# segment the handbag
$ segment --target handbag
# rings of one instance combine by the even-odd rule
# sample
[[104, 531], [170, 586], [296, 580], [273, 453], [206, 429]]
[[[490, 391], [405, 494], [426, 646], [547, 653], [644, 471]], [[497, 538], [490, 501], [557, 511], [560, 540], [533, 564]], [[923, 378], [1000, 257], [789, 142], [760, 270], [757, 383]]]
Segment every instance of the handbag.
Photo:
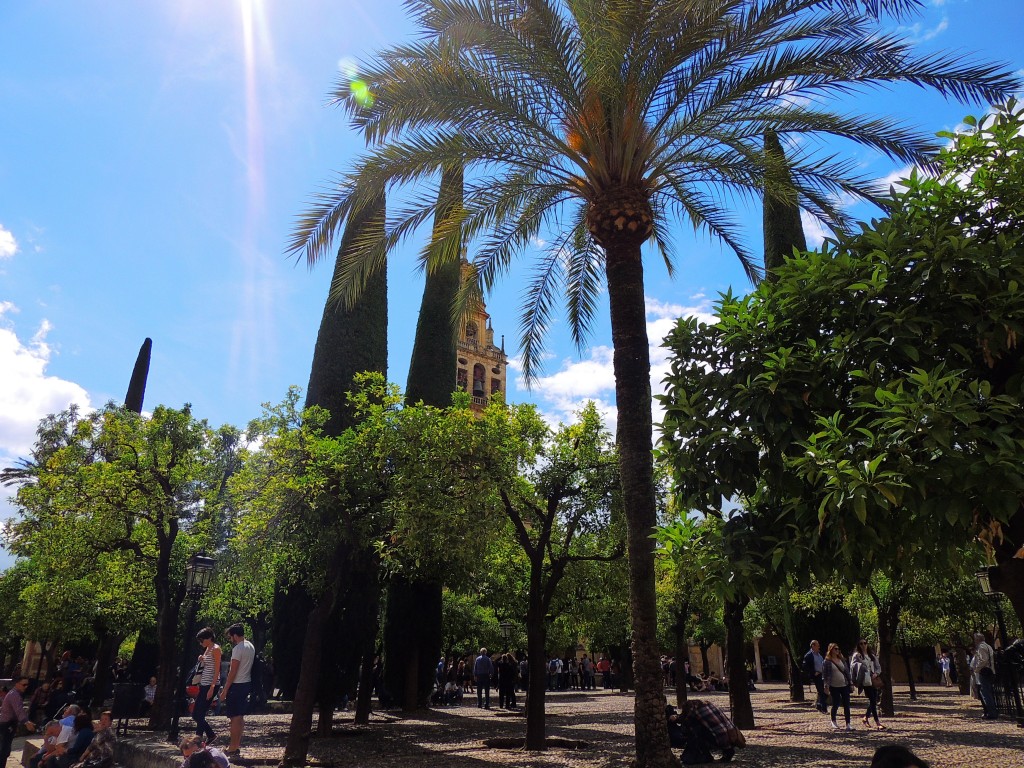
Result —
[[880, 674], [872, 674], [871, 679], [871, 685], [876, 689], [880, 689], [884, 687], [884, 682]]

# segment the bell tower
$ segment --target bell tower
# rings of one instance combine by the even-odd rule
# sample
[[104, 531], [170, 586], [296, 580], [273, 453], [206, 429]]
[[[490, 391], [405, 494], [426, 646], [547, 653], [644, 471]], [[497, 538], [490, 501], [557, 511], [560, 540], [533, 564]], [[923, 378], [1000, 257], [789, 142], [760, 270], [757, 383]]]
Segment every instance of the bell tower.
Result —
[[[482, 297], [471, 300], [458, 335], [456, 384], [458, 388], [470, 394], [472, 407], [475, 412], [483, 411], [493, 395], [506, 392], [507, 357], [504, 350], [504, 338], [499, 348], [494, 341], [494, 331]], [[470, 266], [464, 254], [462, 260], [462, 278], [466, 279]]]

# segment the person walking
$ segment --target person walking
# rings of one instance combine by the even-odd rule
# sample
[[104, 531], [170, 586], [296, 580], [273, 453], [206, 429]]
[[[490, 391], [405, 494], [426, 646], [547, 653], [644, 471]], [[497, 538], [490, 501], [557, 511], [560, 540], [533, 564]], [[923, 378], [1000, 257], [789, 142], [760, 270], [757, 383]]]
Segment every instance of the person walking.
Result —
[[196, 639], [204, 650], [201, 658], [202, 664], [199, 685], [199, 692], [194, 701], [192, 716], [196, 724], [196, 734], [208, 744], [213, 744], [216, 738], [216, 734], [206, 720], [206, 716], [212, 704], [219, 683], [222, 651], [220, 646], [215, 641], [215, 634], [211, 627], [205, 627], [196, 634]]
[[827, 701], [822, 674], [824, 659], [820, 653], [820, 643], [816, 640], [812, 640], [808, 651], [803, 658], [802, 667], [803, 672], [811, 679], [815, 687], [817, 694], [815, 706], [817, 710], [823, 713], [827, 712]]
[[20, 677], [4, 697], [0, 710], [0, 768], [4, 768], [11, 753], [12, 746], [19, 724], [24, 724], [27, 730], [35, 732], [35, 724], [29, 719], [28, 714], [25, 710], [23, 698], [30, 684], [29, 677]]
[[949, 655], [947, 652], [943, 651], [940, 658], [940, 664], [944, 685], [945, 687], [949, 687], [952, 685], [951, 674], [951, 660]]
[[473, 669], [477, 690], [478, 708], [490, 709], [490, 698], [491, 679], [495, 671], [493, 663], [488, 654], [486, 647], [482, 647], [474, 663]]
[[240, 754], [240, 744], [244, 729], [244, 716], [247, 710], [251, 685], [251, 675], [255, 654], [254, 646], [244, 638], [244, 630], [241, 624], [235, 624], [228, 628], [228, 638], [232, 645], [231, 660], [227, 679], [223, 691], [223, 699], [226, 703], [225, 713], [229, 719], [230, 742], [225, 752], [229, 757]]
[[870, 727], [870, 721], [873, 717], [875, 730], [885, 730], [885, 726], [880, 723], [878, 712], [878, 702], [881, 689], [881, 666], [871, 646], [864, 638], [858, 642], [857, 648], [851, 658], [851, 678], [863, 691], [868, 700], [868, 706], [862, 721], [865, 727]]
[[831, 696], [832, 703], [830, 720], [832, 728], [836, 730], [840, 728], [836, 721], [839, 704], [843, 705], [847, 730], [853, 730], [851, 723], [850, 700], [850, 693], [851, 683], [849, 666], [837, 643], [830, 643], [824, 660], [822, 673], [825, 693]]
[[974, 637], [975, 643], [975, 650], [970, 667], [977, 679], [979, 693], [983, 708], [983, 719], [998, 719], [998, 714], [995, 702], [993, 685], [995, 675], [994, 652], [982, 633], [976, 633]]

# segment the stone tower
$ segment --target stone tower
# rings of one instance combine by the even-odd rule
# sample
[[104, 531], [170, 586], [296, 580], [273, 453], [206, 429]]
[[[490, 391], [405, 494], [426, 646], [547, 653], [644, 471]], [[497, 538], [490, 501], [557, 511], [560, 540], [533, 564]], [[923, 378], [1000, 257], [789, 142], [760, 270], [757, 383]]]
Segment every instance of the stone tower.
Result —
[[[457, 345], [457, 365], [456, 384], [459, 389], [470, 393], [473, 411], [481, 411], [488, 403], [492, 395], [506, 392], [507, 357], [504, 350], [504, 338], [498, 347], [494, 341], [494, 332], [483, 299], [474, 299], [468, 310], [467, 314], [459, 333]], [[469, 267], [469, 263], [463, 255], [462, 270], [464, 279]]]

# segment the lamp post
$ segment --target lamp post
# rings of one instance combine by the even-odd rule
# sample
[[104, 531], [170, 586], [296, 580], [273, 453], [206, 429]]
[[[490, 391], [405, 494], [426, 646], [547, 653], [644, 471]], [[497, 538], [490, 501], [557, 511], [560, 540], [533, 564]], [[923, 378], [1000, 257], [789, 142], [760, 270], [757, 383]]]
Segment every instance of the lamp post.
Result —
[[976, 577], [984, 595], [992, 601], [996, 614], [1001, 648], [1005, 649], [1007, 642], [1007, 634], [1004, 615], [1002, 610], [1001, 601], [1003, 594], [993, 586], [993, 575], [998, 582], [998, 566], [990, 566], [978, 571]]
[[189, 558], [185, 570], [185, 598], [188, 602], [186, 628], [179, 667], [179, 675], [173, 698], [173, 712], [168, 739], [173, 744], [177, 743], [179, 736], [179, 717], [182, 710], [186, 705], [185, 692], [187, 674], [190, 667], [189, 660], [191, 654], [197, 609], [202, 597], [211, 583], [215, 567], [215, 560], [200, 552]]
[[511, 638], [514, 627], [512, 623], [507, 620], [504, 620], [499, 623], [499, 629], [507, 649], [510, 638]]

